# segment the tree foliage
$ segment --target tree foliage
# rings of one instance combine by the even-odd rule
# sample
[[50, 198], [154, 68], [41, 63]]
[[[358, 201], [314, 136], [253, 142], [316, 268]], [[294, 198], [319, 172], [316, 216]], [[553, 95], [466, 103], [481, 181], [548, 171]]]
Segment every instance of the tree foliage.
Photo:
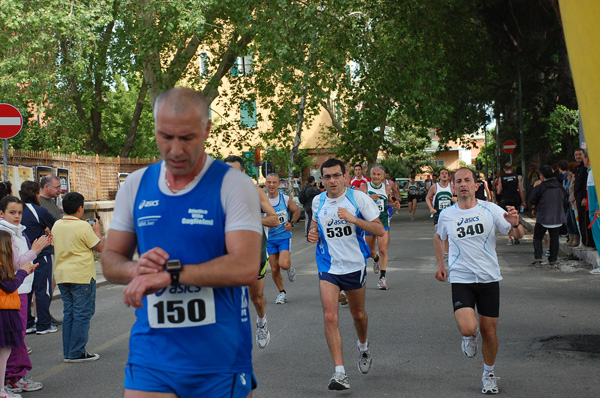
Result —
[[[572, 151], [572, 132], [559, 121], [569, 113], [556, 106], [577, 109], [561, 25], [557, 0], [522, 1], [500, 0], [285, 0], [277, 1], [221, 0], [71, 0], [0, 1], [0, 97], [21, 109], [28, 122], [24, 130], [11, 144], [24, 149], [51, 149], [122, 156], [155, 155], [151, 114], [153, 101], [162, 90], [182, 83], [200, 90], [225, 112], [214, 115], [213, 147], [208, 149], [218, 155], [220, 145], [234, 145], [241, 149], [263, 141], [265, 146], [287, 150], [293, 165], [306, 128], [324, 108], [333, 122], [320, 144], [345, 160], [375, 162], [379, 156], [401, 156], [404, 162], [418, 168], [430, 158], [423, 150], [429, 144], [430, 129], [435, 129], [443, 145], [479, 130], [489, 122], [487, 108], [492, 105], [500, 122], [500, 141], [516, 139], [519, 130], [518, 73], [522, 79], [523, 121], [527, 158], [539, 154], [539, 140], [551, 140], [553, 151], [541, 150], [541, 157], [559, 156], [556, 151]], [[240, 124], [240, 110], [257, 113], [259, 129]], [[251, 61], [250, 70], [231, 76], [240, 56]], [[208, 52], [207, 68], [200, 68], [199, 50]]]

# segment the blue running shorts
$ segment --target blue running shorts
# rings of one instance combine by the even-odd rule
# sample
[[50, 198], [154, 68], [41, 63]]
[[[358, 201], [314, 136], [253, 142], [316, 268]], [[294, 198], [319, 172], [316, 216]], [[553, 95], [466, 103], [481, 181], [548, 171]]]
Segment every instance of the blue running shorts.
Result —
[[285, 250], [290, 252], [291, 244], [291, 238], [288, 239], [270, 240], [267, 241], [267, 251], [268, 255], [275, 254]]
[[342, 290], [355, 290], [359, 289], [363, 287], [366, 281], [366, 270], [367, 268], [365, 264], [365, 268], [363, 270], [341, 275], [326, 273], [328, 272], [319, 272], [319, 279], [322, 280], [327, 281], [337, 286]]
[[125, 389], [149, 392], [173, 393], [180, 397], [243, 398], [247, 397], [251, 390], [257, 388], [257, 381], [252, 373], [209, 374], [195, 375], [168, 372], [163, 370], [159, 371], [130, 363], [126, 365], [124, 385]]

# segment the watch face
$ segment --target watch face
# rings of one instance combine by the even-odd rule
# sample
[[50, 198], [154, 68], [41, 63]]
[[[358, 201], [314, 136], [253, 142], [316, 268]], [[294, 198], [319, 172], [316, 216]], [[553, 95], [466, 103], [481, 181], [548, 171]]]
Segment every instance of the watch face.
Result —
[[181, 271], [182, 269], [182, 265], [180, 261], [181, 260], [168, 260], [165, 267], [166, 271], [171, 272], [177, 271]]

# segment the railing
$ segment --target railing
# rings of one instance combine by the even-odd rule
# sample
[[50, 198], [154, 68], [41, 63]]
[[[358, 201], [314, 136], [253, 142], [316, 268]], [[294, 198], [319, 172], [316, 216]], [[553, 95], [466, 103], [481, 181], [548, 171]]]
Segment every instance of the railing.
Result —
[[[68, 170], [70, 191], [80, 192], [87, 200], [114, 200], [118, 187], [118, 173], [130, 173], [160, 160], [156, 158], [149, 159], [112, 157], [90, 156], [56, 153], [44, 151], [24, 151], [11, 148], [8, 152], [8, 166], [29, 167], [33, 169], [33, 177], [38, 182], [35, 172], [37, 166], [43, 166], [52, 167], [55, 174], [57, 168], [63, 168]], [[18, 195], [19, 187], [13, 185], [13, 194]]]

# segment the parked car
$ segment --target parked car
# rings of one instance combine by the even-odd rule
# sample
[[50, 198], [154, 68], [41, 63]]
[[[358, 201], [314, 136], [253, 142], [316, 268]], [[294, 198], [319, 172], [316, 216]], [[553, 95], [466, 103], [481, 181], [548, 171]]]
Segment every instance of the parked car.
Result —
[[400, 191], [400, 196], [401, 196], [400, 200], [401, 204], [405, 204], [408, 203], [408, 194], [405, 190], [404, 192], [404, 185], [411, 180], [408, 178], [395, 178], [397, 185], [398, 183], [398, 188]]

